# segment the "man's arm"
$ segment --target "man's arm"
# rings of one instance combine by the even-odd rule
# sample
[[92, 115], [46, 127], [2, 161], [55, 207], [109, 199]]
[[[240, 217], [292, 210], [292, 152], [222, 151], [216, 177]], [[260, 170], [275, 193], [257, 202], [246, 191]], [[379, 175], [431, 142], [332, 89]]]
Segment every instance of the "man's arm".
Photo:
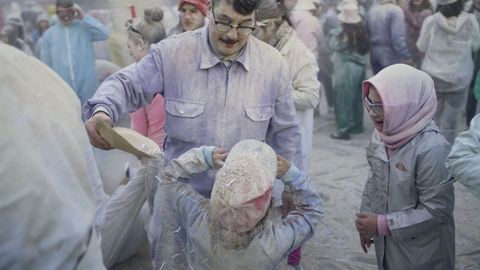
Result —
[[[89, 136], [91, 143], [96, 147], [103, 149], [109, 149], [108, 145], [102, 144], [102, 140], [95, 127], [97, 121], [104, 121], [110, 124], [109, 118], [115, 123], [125, 112], [132, 112], [141, 107], [149, 104], [157, 92], [163, 93], [162, 42], [152, 46], [148, 54], [138, 63], [128, 66], [111, 76], [99, 86], [93, 97], [86, 102], [83, 108], [83, 115], [84, 119], [88, 119], [85, 123], [85, 127]], [[98, 110], [105, 112], [94, 115]]]
[[280, 87], [277, 94], [275, 105], [275, 112], [270, 121], [270, 124], [267, 133], [266, 143], [270, 145], [275, 151], [278, 154], [293, 162], [298, 168], [303, 168], [301, 153], [301, 136], [292, 97], [293, 90], [286, 63], [283, 60], [278, 77], [281, 80]]

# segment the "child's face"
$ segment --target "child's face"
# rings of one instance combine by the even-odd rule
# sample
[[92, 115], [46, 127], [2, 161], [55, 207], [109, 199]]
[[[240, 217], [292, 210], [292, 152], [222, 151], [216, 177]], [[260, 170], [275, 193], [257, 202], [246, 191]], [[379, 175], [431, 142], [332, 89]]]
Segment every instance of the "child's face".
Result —
[[381, 131], [383, 128], [384, 114], [383, 105], [379, 94], [375, 87], [372, 85], [369, 90], [368, 96], [367, 96], [365, 101], [366, 107], [372, 120], [373, 121], [376, 128]]

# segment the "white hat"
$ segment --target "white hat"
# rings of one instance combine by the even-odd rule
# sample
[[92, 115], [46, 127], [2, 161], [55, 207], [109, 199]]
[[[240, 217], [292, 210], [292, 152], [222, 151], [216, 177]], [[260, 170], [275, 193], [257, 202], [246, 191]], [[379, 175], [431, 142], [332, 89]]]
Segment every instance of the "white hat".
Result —
[[436, 3], [438, 5], [446, 5], [454, 3], [460, 0], [437, 0]]
[[357, 6], [358, 9], [358, 1], [356, 0], [342, 0], [339, 4], [338, 2], [337, 9], [338, 11], [342, 11], [343, 7], [344, 6], [348, 4], [352, 4]]
[[354, 4], [345, 4], [342, 8], [342, 9], [338, 16], [339, 21], [349, 24], [353, 24], [361, 22], [361, 18], [358, 12], [358, 6]]
[[304, 11], [315, 10], [316, 8], [314, 4], [313, 0], [298, 0], [298, 1], [293, 10], [302, 11]]
[[108, 142], [111, 147], [117, 149], [125, 151], [134, 155], [138, 158], [151, 158], [156, 154], [161, 152], [160, 148], [157, 143], [150, 139], [131, 129], [121, 127], [117, 127], [113, 128], [106, 123], [99, 120], [96, 125], [96, 129], [104, 140]]
[[230, 150], [223, 166], [218, 172], [213, 186], [210, 203], [212, 208], [211, 217], [219, 222], [225, 229], [242, 233], [252, 230], [256, 225], [265, 215], [270, 203], [273, 184], [275, 178], [277, 167], [277, 160], [276, 155], [272, 148], [264, 143], [254, 140], [243, 140], [238, 143]]

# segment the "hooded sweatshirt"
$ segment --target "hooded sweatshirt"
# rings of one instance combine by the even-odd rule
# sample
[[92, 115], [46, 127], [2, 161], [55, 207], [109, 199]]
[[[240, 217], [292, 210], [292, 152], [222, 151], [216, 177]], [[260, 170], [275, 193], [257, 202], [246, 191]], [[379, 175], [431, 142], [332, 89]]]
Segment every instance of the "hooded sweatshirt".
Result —
[[433, 15], [428, 17], [424, 22], [417, 44], [418, 49], [426, 54], [421, 69], [431, 75], [435, 82], [436, 90], [440, 92], [449, 92], [464, 89], [468, 86], [472, 78], [474, 66], [472, 55], [472, 51], [477, 50], [480, 46], [480, 38], [479, 25], [474, 16], [470, 14], [463, 12], [457, 17], [446, 18], [438, 12]]

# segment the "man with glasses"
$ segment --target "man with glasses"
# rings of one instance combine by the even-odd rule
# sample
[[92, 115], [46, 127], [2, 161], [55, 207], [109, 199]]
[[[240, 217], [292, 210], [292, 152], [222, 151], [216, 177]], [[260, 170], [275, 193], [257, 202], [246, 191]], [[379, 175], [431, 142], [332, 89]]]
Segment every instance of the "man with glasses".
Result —
[[[179, 156], [189, 149], [203, 145], [217, 145], [222, 148], [213, 153], [215, 168], [220, 168], [228, 150], [237, 142], [243, 139], [255, 139], [266, 142], [274, 148], [277, 153], [293, 161], [297, 166], [301, 167], [300, 134], [296, 120], [292, 97], [292, 85], [288, 72], [288, 68], [282, 57], [275, 49], [250, 35], [255, 28], [255, 12], [257, 5], [257, 0], [218, 0], [213, 2], [208, 25], [197, 30], [170, 37], [152, 46], [149, 53], [139, 63], [128, 66], [106, 80], [99, 88], [94, 96], [84, 105], [84, 117], [89, 118], [84, 125], [94, 146], [103, 149], [112, 149], [99, 135], [95, 128], [97, 121], [104, 121], [111, 125], [123, 115], [149, 103], [157, 92], [165, 97], [167, 116], [165, 153], [167, 162]], [[214, 169], [185, 180], [191, 184], [205, 197], [209, 198], [215, 174]]]
[[74, 89], [82, 104], [92, 96], [98, 84], [96, 79], [95, 64], [95, 59], [93, 45], [93, 41], [102, 41], [108, 39], [110, 32], [107, 27], [103, 25], [92, 17], [84, 14], [83, 10], [71, 0], [56, 0], [56, 14], [58, 18], [58, 22], [47, 30], [42, 37], [41, 60], [49, 66], [58, 74]]

